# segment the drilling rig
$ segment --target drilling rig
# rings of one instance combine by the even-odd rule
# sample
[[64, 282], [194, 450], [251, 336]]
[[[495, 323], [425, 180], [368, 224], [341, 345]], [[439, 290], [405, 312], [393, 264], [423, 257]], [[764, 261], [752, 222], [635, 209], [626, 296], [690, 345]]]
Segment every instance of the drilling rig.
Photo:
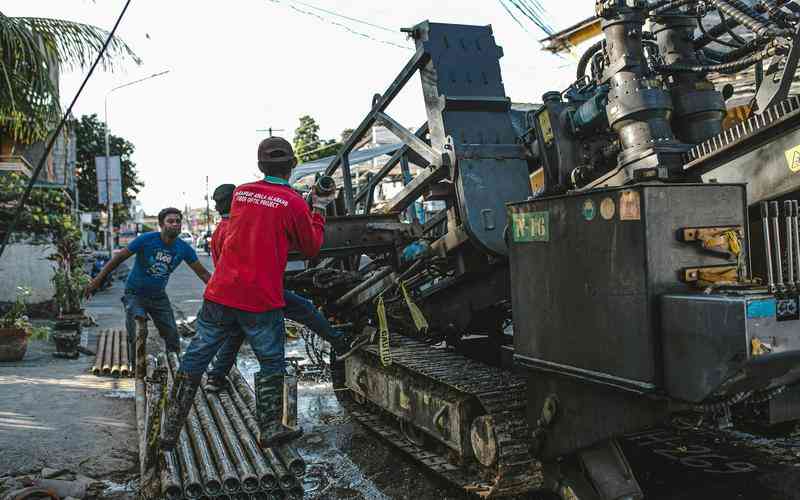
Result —
[[[545, 93], [539, 106], [516, 107], [506, 95], [498, 62], [503, 54], [490, 27], [423, 22], [406, 30], [417, 50], [384, 93], [374, 95], [369, 112], [324, 173], [342, 177], [342, 190], [330, 211], [321, 257], [287, 278], [286, 287], [309, 294], [338, 324], [374, 335], [374, 343], [333, 367], [336, 391], [358, 419], [433, 472], [483, 499], [547, 490], [569, 499], [645, 498], [618, 440], [683, 414], [699, 415], [710, 428], [731, 428], [743, 414], [769, 425], [800, 419], [800, 227], [800, 99], [790, 94], [800, 52], [800, 6], [783, 0], [749, 3], [738, 0], [598, 0], [594, 8], [603, 36], [580, 57], [576, 79], [567, 89]], [[374, 176], [354, 187], [349, 155], [374, 124], [383, 125], [404, 143]], [[386, 113], [388, 105], [417, 72], [420, 76], [428, 120], [413, 133]], [[731, 88], [717, 88], [709, 76], [736, 74], [756, 67], [757, 89], [741, 120], [724, 125]], [[398, 165], [408, 175], [410, 162], [422, 168], [379, 211], [375, 207], [375, 188]], [[444, 201], [445, 208], [422, 221], [411, 207], [417, 199]], [[728, 32], [738, 40], [727, 51], [708, 48]]]

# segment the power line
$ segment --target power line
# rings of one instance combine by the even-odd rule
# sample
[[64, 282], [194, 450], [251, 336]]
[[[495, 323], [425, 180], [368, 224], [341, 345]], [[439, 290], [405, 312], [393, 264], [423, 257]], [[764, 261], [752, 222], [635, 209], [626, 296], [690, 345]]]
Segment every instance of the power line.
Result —
[[398, 34], [397, 30], [382, 26], [366, 21], [351, 17], [332, 11], [296, 0], [288, 0], [288, 1], [332, 15], [338, 17], [359, 23], [383, 30], [394, 34]]
[[368, 22], [309, 5], [295, 0], [269, 0], [273, 3], [285, 5], [299, 13], [316, 18], [321, 21], [328, 23], [341, 28], [353, 34], [376, 42], [406, 50], [413, 50], [413, 48], [406, 45], [402, 45], [391, 41], [377, 38], [371, 35], [355, 29], [350, 26], [344, 24], [316, 13], [305, 10], [293, 4], [294, 3], [318, 10], [334, 16], [371, 26], [394, 33], [398, 33], [393, 30]]

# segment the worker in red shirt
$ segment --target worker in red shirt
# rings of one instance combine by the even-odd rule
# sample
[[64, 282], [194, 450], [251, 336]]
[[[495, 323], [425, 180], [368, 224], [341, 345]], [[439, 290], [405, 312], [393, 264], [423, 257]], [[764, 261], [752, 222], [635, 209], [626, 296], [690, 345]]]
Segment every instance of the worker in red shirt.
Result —
[[[285, 288], [284, 293], [284, 317], [306, 326], [329, 343], [336, 354], [336, 361], [344, 360], [369, 341], [369, 335], [360, 335], [334, 328], [320, 312], [313, 302], [304, 297]], [[205, 390], [211, 392], [219, 392], [228, 386], [227, 375], [235, 363], [237, 354], [245, 338], [239, 331], [230, 333], [217, 353], [207, 374]], [[211, 254], [215, 267], [223, 250], [223, 245], [228, 225], [232, 197], [236, 186], [232, 184], [222, 184], [215, 189], [213, 196], [215, 207], [221, 218], [213, 234], [211, 242]]]
[[224, 239], [229, 219], [233, 193], [236, 187], [234, 184], [222, 184], [215, 189], [212, 197], [215, 202], [215, 210], [219, 213], [221, 218], [214, 231], [211, 238], [210, 251], [213, 263], [216, 266], [222, 251], [222, 243]]
[[234, 191], [224, 245], [215, 270], [206, 288], [203, 304], [197, 318], [197, 332], [186, 350], [176, 375], [165, 417], [165, 422], [161, 440], [162, 450], [173, 450], [205, 370], [230, 332], [240, 330], [246, 337], [260, 364], [260, 371], [255, 374], [256, 408], [260, 446], [264, 448], [280, 445], [300, 436], [303, 431], [283, 425], [285, 359], [284, 354], [285, 334], [283, 316], [284, 299], [283, 276], [290, 248], [296, 249], [310, 259], [317, 255], [323, 242], [325, 208], [334, 199], [335, 194], [326, 195], [312, 194], [312, 211], [304, 199], [289, 186], [288, 179], [297, 161], [291, 146], [284, 138], [271, 137], [258, 144], [258, 169], [266, 176], [263, 180], [241, 185]]

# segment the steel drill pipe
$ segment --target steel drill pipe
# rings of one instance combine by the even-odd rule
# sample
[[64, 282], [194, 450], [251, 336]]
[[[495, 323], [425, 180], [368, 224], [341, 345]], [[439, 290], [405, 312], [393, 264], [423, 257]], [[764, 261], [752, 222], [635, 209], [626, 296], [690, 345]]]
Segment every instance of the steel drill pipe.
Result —
[[274, 473], [263, 454], [257, 443], [256, 437], [246, 425], [230, 394], [226, 391], [219, 392], [219, 399], [239, 438], [252, 464], [259, 479], [260, 487], [265, 490], [270, 490], [277, 487], [277, 481]]
[[[180, 469], [178, 464], [179, 460], [176, 451], [162, 452], [163, 459], [162, 462], [163, 466], [161, 470], [161, 489], [162, 497], [168, 500], [180, 500], [185, 494], [181, 478]], [[162, 365], [160, 368], [164, 370], [164, 391], [167, 395], [171, 389], [169, 373], [165, 356], [160, 356], [159, 361]], [[164, 420], [162, 416], [160, 430], [163, 434]]]
[[[200, 471], [200, 475], [203, 481], [203, 485], [205, 494], [210, 497], [215, 497], [222, 494], [222, 482], [216, 468], [197, 413], [197, 396], [194, 405], [189, 413], [184, 428], [196, 453], [196, 462]], [[173, 353], [168, 354], [169, 366], [172, 372], [173, 379], [177, 370], [178, 364], [177, 355]]]
[[121, 361], [120, 365], [121, 375], [124, 377], [129, 377], [131, 374], [131, 369], [129, 361], [127, 334], [121, 331], [117, 331], [120, 336], [121, 350]]
[[302, 500], [304, 497], [304, 491], [303, 487], [299, 483], [295, 483], [294, 485], [289, 488], [286, 492], [288, 498], [295, 500]]
[[[139, 461], [140, 477], [143, 478], [145, 474], [145, 461], [147, 437], [147, 394], [148, 388], [143, 378], [135, 381], [136, 412], [137, 422], [138, 443], [139, 447]], [[148, 372], [152, 372], [154, 367], [150, 361], [145, 367]]]
[[[185, 426], [180, 433], [175, 453], [177, 457], [180, 467], [181, 480], [183, 488], [183, 493], [186, 498], [191, 500], [195, 500], [203, 496], [204, 491], [197, 465], [188, 435]], [[174, 381], [172, 374], [171, 366], [168, 364], [167, 376], [168, 390], [171, 393], [172, 388]]]
[[234, 430], [233, 424], [227, 414], [217, 395], [201, 389], [204, 393], [212, 415], [215, 421], [238, 474], [242, 490], [246, 493], [252, 493], [258, 490], [260, 486], [259, 479], [255, 472], [241, 443]]
[[[243, 378], [240, 379], [245, 383], [245, 387], [237, 387], [237, 390], [229, 391], [233, 400], [244, 419], [245, 423], [250, 430], [253, 436], [258, 436], [258, 426], [253, 409], [247, 404], [238, 389], [248, 392], [249, 388]], [[279, 458], [272, 448], [260, 448], [263, 454], [273, 471], [279, 487], [287, 484], [289, 488], [294, 480], [293, 474], [284, 466]], [[235, 367], [230, 373], [234, 372], [238, 373]], [[233, 381], [233, 377], [230, 378], [233, 385]]]
[[119, 377], [120, 373], [120, 337], [118, 331], [112, 331], [112, 338], [111, 367], [110, 374], [115, 377]]
[[215, 459], [222, 482], [225, 493], [230, 494], [238, 492], [241, 487], [241, 483], [227, 451], [219, 429], [214, 421], [210, 411], [208, 403], [201, 388], [195, 398], [195, 408], [197, 412], [212, 453]]
[[296, 478], [302, 478], [306, 472], [306, 462], [299, 454], [296, 449], [288, 445], [284, 445], [277, 448], [277, 453], [284, 464]]
[[103, 361], [104, 357], [105, 343], [105, 338], [107, 334], [107, 330], [102, 330], [99, 334], [97, 342], [95, 362], [91, 370], [92, 374], [97, 375], [101, 374]]
[[109, 332], [106, 336], [105, 341], [104, 354], [102, 368], [102, 375], [109, 375], [111, 370], [111, 355], [113, 347], [113, 335]]
[[249, 500], [270, 500], [271, 498], [270, 494], [268, 492], [260, 491], [249, 496]]
[[152, 376], [148, 377], [146, 381], [146, 397], [145, 436], [143, 455], [143, 460], [141, 464], [140, 483], [140, 490], [144, 498], [154, 498], [159, 497], [162, 491], [160, 483], [161, 475], [159, 471], [160, 460], [159, 437], [161, 432], [163, 409], [167, 398], [166, 389], [166, 360], [163, 354], [159, 356], [159, 364], [153, 372]]

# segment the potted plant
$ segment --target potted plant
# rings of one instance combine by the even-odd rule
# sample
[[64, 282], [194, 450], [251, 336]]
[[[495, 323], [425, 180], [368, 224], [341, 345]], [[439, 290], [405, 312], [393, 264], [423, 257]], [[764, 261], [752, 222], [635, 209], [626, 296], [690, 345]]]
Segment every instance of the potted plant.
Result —
[[28, 342], [32, 327], [26, 314], [26, 306], [24, 299], [31, 294], [30, 288], [17, 287], [18, 294], [14, 303], [8, 311], [2, 316], [0, 316], [0, 362], [7, 361], [18, 361], [22, 360], [27, 350]]
[[55, 302], [58, 309], [58, 314], [53, 339], [56, 344], [57, 351], [54, 356], [72, 359], [78, 358], [78, 346], [80, 339], [81, 323], [84, 318], [84, 312], [81, 306], [83, 298], [83, 292], [89, 281], [88, 275], [83, 268], [83, 258], [81, 254], [80, 234], [72, 228], [62, 228], [55, 236], [56, 252], [48, 258], [56, 262], [55, 272], [52, 280], [55, 291]]

